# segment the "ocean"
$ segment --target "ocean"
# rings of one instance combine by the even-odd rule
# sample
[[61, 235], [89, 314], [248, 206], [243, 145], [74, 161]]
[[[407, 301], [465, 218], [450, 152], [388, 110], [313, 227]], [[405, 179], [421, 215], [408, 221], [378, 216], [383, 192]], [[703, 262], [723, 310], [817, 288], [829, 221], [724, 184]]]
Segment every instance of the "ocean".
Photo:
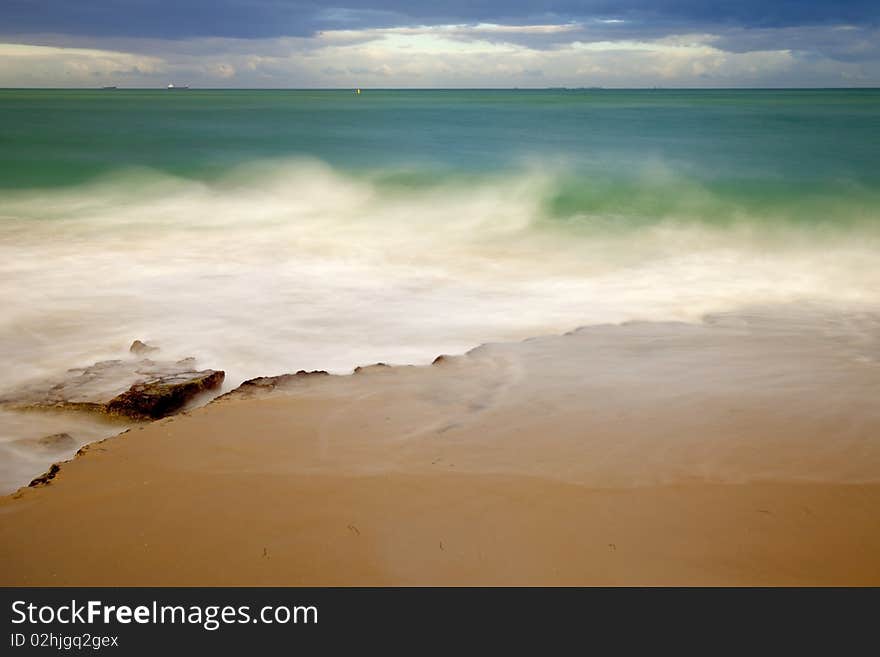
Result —
[[[805, 305], [874, 312], [880, 304], [880, 90], [363, 90], [182, 90], [0, 90], [0, 392], [104, 359], [123, 357], [135, 338], [157, 344], [168, 357], [196, 356], [202, 366], [227, 370], [227, 389], [250, 377], [313, 369], [344, 373], [369, 362], [426, 364], [440, 353], [460, 353], [482, 343], [564, 332], [579, 326], [640, 320], [697, 322], [706, 314], [752, 307]], [[40, 420], [0, 413], [0, 484], [45, 470], [45, 457], [34, 457], [17, 441], [49, 430]], [[84, 429], [80, 443], [101, 433]]]

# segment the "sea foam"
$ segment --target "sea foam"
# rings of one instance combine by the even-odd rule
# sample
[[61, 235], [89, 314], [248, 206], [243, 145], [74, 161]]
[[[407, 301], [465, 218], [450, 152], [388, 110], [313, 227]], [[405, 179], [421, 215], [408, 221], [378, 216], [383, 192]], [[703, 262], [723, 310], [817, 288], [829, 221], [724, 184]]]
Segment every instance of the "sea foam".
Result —
[[[225, 369], [227, 389], [248, 378], [316, 368], [341, 373], [371, 362], [428, 364], [439, 353], [460, 353], [482, 343], [564, 332], [579, 326], [632, 320], [697, 321], [706, 314], [756, 305], [806, 303], [875, 309], [880, 303], [880, 268], [876, 267], [878, 232], [861, 210], [826, 223], [804, 222], [785, 216], [756, 215], [753, 208], [721, 198], [692, 181], [651, 172], [642, 196], [629, 199], [595, 181], [551, 168], [530, 166], [514, 172], [471, 179], [418, 179], [395, 171], [355, 175], [317, 161], [291, 160], [252, 163], [213, 181], [185, 179], [149, 170], [127, 170], [79, 187], [7, 191], [0, 197], [0, 359], [5, 364], [0, 392], [104, 359], [122, 357], [134, 338], [160, 345], [163, 358], [196, 356], [203, 367]], [[41, 471], [16, 441], [56, 432], [57, 419], [0, 414], [0, 442], [10, 446], [3, 481], [20, 483]], [[117, 431], [117, 427], [83, 427], [80, 443]], [[651, 206], [645, 201], [658, 186], [679, 202]], [[573, 185], [580, 202], [560, 205], [560, 198], [571, 198]]]
[[615, 216], [607, 207], [591, 216], [589, 206], [561, 219], [552, 214], [552, 199], [559, 193], [557, 173], [529, 169], [503, 176], [408, 186], [345, 173], [315, 161], [275, 161], [242, 167], [214, 182], [197, 181], [136, 169], [80, 187], [5, 192], [0, 207], [0, 293], [5, 301], [0, 333], [0, 356], [7, 365], [2, 388], [120, 353], [136, 337], [159, 343], [167, 355], [196, 356], [207, 365], [226, 368], [229, 386], [251, 376], [307, 369], [347, 370], [368, 362], [422, 363], [442, 352], [460, 352], [480, 343], [564, 331], [580, 325], [631, 320], [697, 320], [704, 314], [748, 305], [807, 301], [868, 305], [880, 302], [877, 232], [860, 227], [830, 231], [814, 225], [731, 216], [727, 222], [698, 221], [673, 207], [648, 222], [623, 206]]

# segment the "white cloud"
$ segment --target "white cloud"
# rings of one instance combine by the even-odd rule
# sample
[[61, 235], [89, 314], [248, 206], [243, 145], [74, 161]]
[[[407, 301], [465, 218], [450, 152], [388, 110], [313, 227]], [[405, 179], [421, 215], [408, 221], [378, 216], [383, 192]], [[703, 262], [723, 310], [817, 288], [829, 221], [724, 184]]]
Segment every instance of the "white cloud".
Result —
[[75, 48], [22, 44], [0, 44], [0, 83], [4, 86], [72, 86], [80, 84], [95, 85], [109, 80], [121, 78], [131, 80], [162, 73], [166, 65], [165, 61], [158, 57], [108, 50], [85, 48]]
[[[287, 37], [271, 39], [115, 40], [92, 40], [65, 47], [57, 43], [62, 37], [40, 37], [53, 45], [0, 44], [0, 86], [96, 86], [104, 84], [139, 86], [163, 86], [170, 81], [196, 86], [317, 87], [382, 87], [645, 86], [774, 86], [880, 84], [876, 60], [840, 60], [782, 45], [775, 47], [766, 29], [761, 32], [754, 48], [741, 51], [725, 46], [725, 37], [713, 34], [682, 34], [653, 39], [590, 40], [576, 23], [518, 26], [487, 24], [325, 31], [310, 37]], [[531, 45], [524, 39], [549, 37], [553, 37], [550, 47]]]

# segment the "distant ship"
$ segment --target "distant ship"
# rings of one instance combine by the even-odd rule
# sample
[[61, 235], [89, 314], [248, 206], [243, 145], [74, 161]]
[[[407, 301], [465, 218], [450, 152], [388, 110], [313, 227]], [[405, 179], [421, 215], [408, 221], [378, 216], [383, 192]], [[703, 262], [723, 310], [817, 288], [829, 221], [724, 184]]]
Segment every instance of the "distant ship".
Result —
[[168, 90], [188, 90], [190, 86], [184, 85], [176, 85], [172, 83], [170, 83], [167, 87]]
[[119, 87], [115, 86], [104, 86], [100, 89], [105, 90], [115, 90]]

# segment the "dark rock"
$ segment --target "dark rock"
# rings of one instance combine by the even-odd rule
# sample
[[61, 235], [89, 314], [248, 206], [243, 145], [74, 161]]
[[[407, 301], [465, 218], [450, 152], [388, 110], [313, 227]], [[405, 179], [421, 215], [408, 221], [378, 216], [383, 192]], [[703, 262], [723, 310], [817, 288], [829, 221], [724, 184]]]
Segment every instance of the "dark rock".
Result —
[[259, 377], [245, 381], [235, 389], [223, 395], [219, 399], [242, 398], [250, 398], [258, 394], [270, 392], [277, 388], [286, 386], [309, 378], [329, 376], [328, 372], [322, 370], [310, 371], [301, 370], [293, 374], [285, 374], [276, 376], [264, 377]]
[[353, 372], [355, 374], [363, 373], [373, 369], [388, 368], [389, 366], [382, 362], [378, 362], [374, 364], [366, 366], [356, 366]]
[[219, 387], [225, 378], [224, 371], [204, 370], [195, 372], [183, 372], [134, 384], [125, 392], [111, 399], [106, 405], [106, 411], [112, 414], [123, 415], [135, 418], [156, 419], [172, 414], [183, 406], [196, 395]]
[[35, 487], [49, 484], [56, 476], [60, 470], [60, 465], [56, 463], [51, 465], [50, 469], [42, 475], [34, 479], [29, 483], [29, 487]]
[[218, 387], [224, 378], [223, 371], [207, 370], [199, 371], [194, 359], [188, 358], [177, 361], [129, 360], [100, 361], [88, 367], [72, 369], [59, 379], [32, 384], [0, 398], [0, 404], [18, 410], [34, 410], [47, 409], [78, 410], [129, 416], [140, 419], [161, 417], [177, 410], [196, 394]]
[[143, 355], [151, 353], [159, 350], [159, 348], [148, 344], [140, 340], [135, 340], [131, 345], [129, 351], [134, 354], [139, 355]]

